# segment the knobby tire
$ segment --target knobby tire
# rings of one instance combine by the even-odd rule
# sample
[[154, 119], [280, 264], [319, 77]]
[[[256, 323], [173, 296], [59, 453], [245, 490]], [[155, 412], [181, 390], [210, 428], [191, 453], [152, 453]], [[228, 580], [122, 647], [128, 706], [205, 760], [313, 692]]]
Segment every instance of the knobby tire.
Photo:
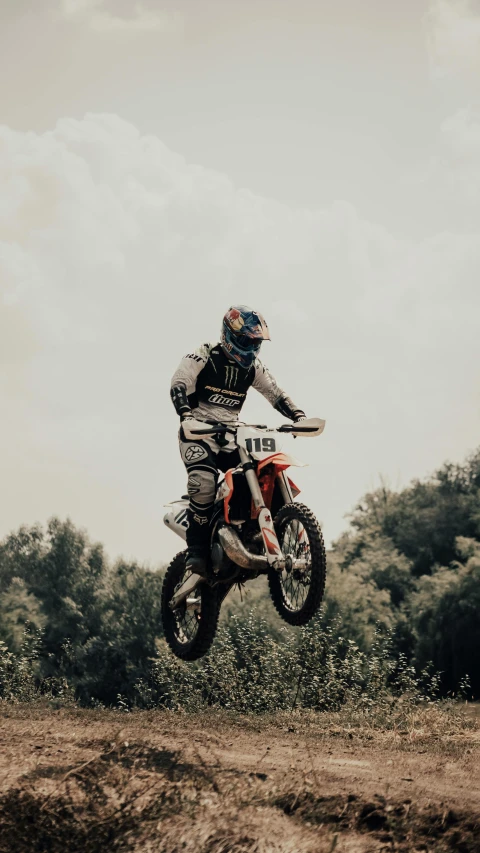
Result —
[[283, 620], [292, 625], [299, 626], [307, 624], [318, 610], [323, 598], [326, 579], [326, 552], [322, 533], [318, 521], [309, 508], [300, 503], [288, 503], [281, 508], [274, 519], [274, 526], [281, 546], [283, 531], [289, 522], [296, 520], [302, 524], [307, 534], [310, 546], [311, 562], [311, 574], [310, 587], [306, 598], [301, 608], [297, 610], [290, 609], [287, 605], [279, 573], [274, 569], [270, 568], [268, 572], [269, 589], [274, 606]]
[[199, 594], [201, 600], [200, 619], [196, 633], [190, 642], [182, 643], [177, 637], [175, 616], [169, 604], [175, 590], [185, 573], [186, 550], [176, 555], [167, 568], [162, 587], [161, 604], [161, 611], [165, 640], [175, 656], [186, 661], [194, 661], [204, 656], [209, 650], [215, 637], [219, 615], [219, 602], [217, 592], [206, 583], [202, 583], [195, 592]]

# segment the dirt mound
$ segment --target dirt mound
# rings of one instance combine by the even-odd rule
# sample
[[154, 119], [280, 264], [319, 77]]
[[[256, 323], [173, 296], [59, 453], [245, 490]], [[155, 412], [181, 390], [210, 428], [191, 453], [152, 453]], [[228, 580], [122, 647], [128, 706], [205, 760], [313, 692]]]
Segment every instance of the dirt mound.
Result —
[[456, 743], [456, 758], [449, 744], [443, 751], [435, 734], [429, 755], [423, 732], [420, 751], [414, 744], [405, 751], [404, 738], [395, 752], [393, 735], [386, 745], [384, 732], [369, 734], [368, 746], [353, 742], [350, 733], [329, 735], [323, 719], [299, 733], [304, 723], [285, 726], [279, 721], [239, 720], [154, 713], [121, 717], [108, 712], [22, 712], [17, 716], [10, 712], [4, 717], [0, 737], [0, 772], [4, 787], [0, 799], [0, 853], [183, 853], [333, 853], [375, 853], [379, 851], [427, 851], [431, 853], [479, 853], [480, 826], [476, 777], [478, 771], [476, 731]]
[[[279, 831], [279, 820], [267, 798], [257, 798], [252, 788], [252, 782], [265, 781], [266, 773], [217, 773], [205, 766], [201, 758], [195, 764], [183, 759], [180, 753], [153, 748], [145, 744], [125, 744], [115, 746], [77, 767], [48, 767], [23, 775], [21, 785], [11, 789], [0, 798], [0, 850], [4, 853], [58, 853], [96, 853], [101, 850], [118, 852], [149, 849], [149, 843], [157, 851], [169, 853], [194, 849], [199, 853], [237, 853], [288, 849], [281, 845], [283, 833]], [[47, 793], [35, 793], [31, 785], [40, 779], [55, 786]], [[293, 828], [292, 837], [299, 836], [299, 850], [306, 849], [301, 838], [302, 830]]]
[[[127, 850], [133, 848], [133, 839], [145, 822], [157, 821], [180, 811], [182, 802], [181, 780], [188, 774], [188, 781], [194, 785], [197, 778], [200, 789], [207, 783], [201, 768], [184, 766], [172, 751], [153, 749], [143, 744], [112, 748], [79, 766], [69, 767], [46, 767], [25, 775], [20, 786], [13, 788], [0, 798], [0, 850], [21, 853], [28, 851], [61, 851], [93, 853], [102, 849], [115, 850]], [[38, 779], [53, 781], [55, 786], [47, 793], [36, 793], [31, 786]]]
[[332, 825], [339, 832], [354, 830], [364, 833], [370, 833], [381, 842], [391, 845], [398, 851], [424, 850], [449, 851], [459, 851], [463, 853], [479, 853], [480, 816], [476, 818], [472, 814], [430, 804], [418, 807], [408, 798], [402, 801], [389, 800], [378, 794], [370, 801], [365, 801], [353, 794], [343, 797], [336, 796], [316, 797], [310, 792], [301, 792], [297, 794], [288, 793], [276, 798], [275, 803], [286, 815], [293, 816], [310, 825]]

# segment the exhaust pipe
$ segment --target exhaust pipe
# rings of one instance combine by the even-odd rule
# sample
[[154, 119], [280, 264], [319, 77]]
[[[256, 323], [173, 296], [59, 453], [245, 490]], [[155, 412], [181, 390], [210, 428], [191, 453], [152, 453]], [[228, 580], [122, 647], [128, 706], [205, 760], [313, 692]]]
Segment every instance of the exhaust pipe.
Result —
[[254, 554], [247, 550], [241, 541], [237, 533], [230, 526], [223, 526], [218, 531], [218, 539], [223, 549], [229, 558], [237, 565], [245, 569], [256, 570], [266, 570], [268, 567], [268, 562], [265, 556]]

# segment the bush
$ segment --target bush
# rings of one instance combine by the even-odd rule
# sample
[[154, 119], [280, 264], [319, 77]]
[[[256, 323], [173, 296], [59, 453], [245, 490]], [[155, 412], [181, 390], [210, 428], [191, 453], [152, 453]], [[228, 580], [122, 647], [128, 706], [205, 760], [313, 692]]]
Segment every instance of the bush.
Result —
[[26, 703], [35, 701], [41, 696], [69, 701], [73, 700], [73, 694], [66, 680], [61, 677], [46, 679], [42, 679], [40, 675], [40, 657], [41, 635], [27, 627], [24, 633], [23, 641], [17, 654], [9, 650], [4, 642], [0, 640], [0, 701]]
[[454, 691], [459, 683], [467, 677], [471, 678], [471, 686], [474, 695], [478, 697], [480, 692], [480, 545], [476, 541], [463, 538], [457, 541], [457, 550], [466, 562], [457, 562], [449, 568], [439, 568], [432, 576], [422, 578], [411, 602], [411, 614], [417, 637], [415, 656], [416, 665], [421, 667], [430, 660], [442, 674], [442, 683], [445, 691]]
[[394, 697], [407, 694], [411, 703], [434, 700], [438, 687], [438, 679], [418, 676], [405, 659], [397, 660], [391, 656], [392, 643], [389, 635], [377, 634], [371, 651], [366, 655], [355, 643], [340, 636], [336, 623], [324, 627], [321, 615], [317, 617], [296, 636], [286, 628], [281, 642], [275, 641], [269, 633], [268, 624], [252, 613], [244, 620], [233, 614], [228, 623], [220, 628], [211, 652], [207, 657], [193, 665], [176, 660], [165, 646], [160, 649], [149, 676], [136, 684], [135, 704], [140, 707], [164, 707], [177, 710], [194, 711], [213, 706], [243, 713], [260, 713], [302, 708], [318, 711], [335, 711], [346, 705], [365, 710], [381, 702], [389, 708]]
[[37, 632], [36, 677], [44, 684], [52, 682], [59, 676], [66, 679], [82, 703], [99, 702], [114, 705], [118, 693], [133, 695], [134, 684], [149, 671], [151, 658], [155, 657], [157, 640], [161, 635], [160, 606], [161, 575], [147, 570], [135, 563], [117, 562], [112, 568], [99, 544], [90, 542], [85, 531], [75, 528], [71, 521], [52, 519], [44, 531], [40, 526], [23, 527], [0, 543], [0, 639], [22, 660], [22, 633], [26, 620]]
[[[261, 583], [248, 585], [254, 611], [230, 596], [223, 606], [219, 632], [211, 654], [195, 666], [174, 660], [163, 642], [160, 614], [161, 574], [122, 560], [111, 566], [100, 546], [67, 520], [52, 519], [44, 530], [41, 526], [23, 527], [0, 543], [0, 630], [3, 696], [29, 697], [62, 679], [82, 704], [162, 706], [189, 709], [208, 706], [258, 713], [295, 707], [329, 711], [349, 703], [363, 708], [402, 691], [418, 701], [430, 660], [441, 675], [432, 682], [442, 695], [451, 694], [470, 675], [474, 697], [480, 697], [480, 449], [461, 466], [446, 465], [424, 482], [415, 482], [397, 494], [384, 485], [364, 497], [352, 514], [350, 530], [340, 537], [329, 554], [324, 614], [302, 630], [286, 628], [274, 611]], [[25, 651], [24, 624], [37, 639], [35, 656]]]

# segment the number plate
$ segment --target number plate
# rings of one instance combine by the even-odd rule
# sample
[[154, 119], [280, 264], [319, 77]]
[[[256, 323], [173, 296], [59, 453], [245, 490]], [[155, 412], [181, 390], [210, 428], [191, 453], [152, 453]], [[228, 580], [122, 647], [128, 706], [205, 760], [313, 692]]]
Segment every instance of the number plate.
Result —
[[240, 427], [237, 432], [237, 444], [245, 449], [256, 459], [262, 460], [280, 451], [282, 446], [278, 434], [276, 430], [259, 430], [249, 427]]

